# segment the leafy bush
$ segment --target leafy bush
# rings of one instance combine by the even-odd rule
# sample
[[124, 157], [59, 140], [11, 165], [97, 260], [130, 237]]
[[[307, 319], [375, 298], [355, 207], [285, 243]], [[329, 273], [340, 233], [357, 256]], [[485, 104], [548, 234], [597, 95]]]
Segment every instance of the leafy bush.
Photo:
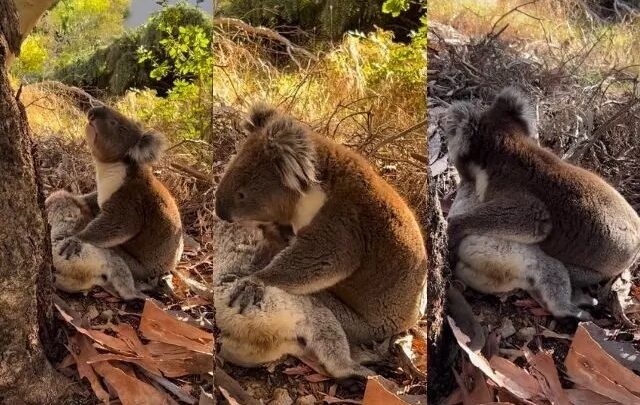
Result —
[[151, 88], [163, 97], [172, 88], [175, 80], [184, 80], [191, 81], [198, 74], [195, 70], [212, 69], [211, 59], [207, 60], [205, 52], [210, 55], [209, 43], [212, 33], [211, 21], [202, 11], [182, 2], [174, 6], [170, 6], [153, 15], [147, 23], [136, 31], [122, 35], [108, 46], [99, 49], [90, 56], [55, 71], [53, 77], [66, 83], [90, 89], [100, 89], [112, 95], [122, 95], [130, 88]]

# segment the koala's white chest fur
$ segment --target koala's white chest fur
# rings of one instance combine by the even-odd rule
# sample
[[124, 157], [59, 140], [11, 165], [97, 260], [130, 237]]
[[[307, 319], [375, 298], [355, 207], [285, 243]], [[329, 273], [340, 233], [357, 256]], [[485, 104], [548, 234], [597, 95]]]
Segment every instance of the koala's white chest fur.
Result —
[[327, 198], [326, 194], [320, 186], [313, 186], [308, 192], [302, 195], [296, 206], [291, 225], [295, 234], [297, 234], [300, 229], [308, 225], [313, 219], [325, 203]]
[[109, 199], [115, 191], [117, 191], [122, 185], [126, 176], [126, 165], [120, 162], [114, 163], [103, 163], [95, 161], [96, 173], [97, 195], [98, 206], [102, 207], [103, 203]]
[[470, 170], [475, 180], [475, 192], [477, 197], [480, 202], [485, 202], [486, 192], [489, 182], [489, 178], [487, 172], [476, 165], [470, 165]]

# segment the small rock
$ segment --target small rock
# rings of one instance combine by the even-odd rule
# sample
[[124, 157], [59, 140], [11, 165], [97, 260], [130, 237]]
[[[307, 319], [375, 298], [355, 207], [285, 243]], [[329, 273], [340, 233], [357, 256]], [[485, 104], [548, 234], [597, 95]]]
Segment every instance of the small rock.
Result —
[[499, 332], [502, 337], [503, 338], [507, 338], [515, 334], [516, 332], [515, 328], [512, 322], [509, 318], [505, 318], [503, 322], [501, 327], [499, 328]]
[[297, 398], [295, 405], [314, 405], [316, 402], [316, 398], [312, 395], [310, 394], [305, 396]]
[[292, 405], [293, 401], [289, 395], [288, 391], [286, 389], [280, 388], [276, 388], [273, 393], [273, 398], [269, 403], [269, 405]]
[[536, 328], [534, 327], [523, 327], [516, 333], [519, 335], [517, 336], [526, 340], [531, 340], [536, 334]]

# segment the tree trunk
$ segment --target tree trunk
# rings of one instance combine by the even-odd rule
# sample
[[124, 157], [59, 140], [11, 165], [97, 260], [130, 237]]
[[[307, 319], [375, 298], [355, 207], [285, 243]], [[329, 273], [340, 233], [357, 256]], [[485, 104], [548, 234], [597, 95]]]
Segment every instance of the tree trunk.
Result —
[[48, 231], [44, 215], [43, 198], [39, 190], [32, 152], [32, 142], [24, 108], [14, 96], [8, 79], [7, 58], [18, 54], [21, 37], [18, 15], [13, 0], [1, 0], [0, 5], [0, 270], [0, 403], [58, 404], [63, 402], [61, 395], [68, 387], [68, 381], [54, 371], [44, 353], [55, 354], [53, 315], [51, 303], [51, 258]]
[[436, 189], [436, 183], [427, 165], [428, 186], [426, 208], [418, 215], [424, 231], [428, 257], [427, 300], [427, 332], [428, 344], [427, 391], [428, 403], [435, 403], [441, 392], [445, 392], [453, 379], [450, 366], [452, 336], [448, 333], [445, 320], [446, 294], [450, 277], [450, 272], [448, 260], [448, 247], [446, 221], [442, 213]]

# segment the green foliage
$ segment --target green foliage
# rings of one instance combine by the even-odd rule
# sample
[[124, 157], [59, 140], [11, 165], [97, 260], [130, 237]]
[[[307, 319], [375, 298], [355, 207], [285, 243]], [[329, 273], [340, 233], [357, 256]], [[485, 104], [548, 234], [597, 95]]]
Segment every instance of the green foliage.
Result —
[[334, 63], [337, 69], [351, 72], [351, 76], [355, 77], [362, 82], [360, 87], [377, 87], [383, 84], [388, 85], [392, 83], [395, 87], [409, 89], [424, 85], [425, 51], [426, 40], [416, 32], [411, 43], [407, 44], [398, 43], [393, 41], [393, 35], [390, 31], [378, 30], [367, 35], [359, 33], [351, 33], [345, 38], [346, 46], [341, 47], [332, 55]]
[[44, 73], [45, 63], [49, 58], [48, 38], [41, 34], [36, 33], [28, 36], [23, 42], [21, 46], [20, 55], [14, 68], [16, 73], [21, 76], [31, 76], [40, 77]]
[[57, 70], [53, 76], [71, 85], [101, 89], [113, 95], [121, 95], [131, 88], [143, 89], [147, 87], [155, 90], [161, 95], [165, 95], [173, 86], [175, 79], [190, 82], [197, 79], [207, 71], [211, 72], [213, 63], [211, 58], [210, 43], [212, 32], [211, 20], [198, 9], [181, 2], [174, 6], [169, 6], [152, 16], [148, 23], [133, 32], [122, 35], [108, 46], [100, 48], [92, 54], [73, 64]]
[[[16, 73], [45, 76], [53, 70], [72, 64], [93, 52], [97, 47], [108, 43], [116, 36], [123, 32], [123, 22], [129, 6], [129, 0], [59, 0], [55, 7], [45, 14], [26, 41], [26, 48], [24, 54], [20, 58]], [[42, 60], [42, 54], [47, 56]], [[33, 41], [31, 37], [35, 38], [37, 42]], [[22, 68], [27, 65], [31, 68]]]
[[[210, 44], [210, 40], [203, 28], [199, 26], [185, 26], [173, 27], [161, 22], [158, 28], [166, 37], [159, 41], [163, 51], [163, 55], [158, 55], [151, 50], [142, 45], [137, 49], [138, 63], [149, 61], [153, 67], [149, 74], [152, 79], [159, 80], [171, 75], [175, 78], [174, 85], [178, 80], [185, 81], [195, 78], [202, 78], [212, 73], [213, 61]], [[160, 59], [164, 55], [169, 57]]]
[[382, 6], [382, 12], [385, 13], [390, 14], [394, 17], [398, 17], [401, 13], [408, 10], [410, 6], [410, 0], [386, 0]]
[[382, 13], [386, 3], [391, 3], [392, 10], [400, 10], [393, 18], [409, 10], [409, 0], [240, 0], [222, 0], [220, 6], [221, 14], [239, 18], [254, 25], [261, 25], [273, 27], [284, 25], [297, 26], [306, 31], [316, 33], [324, 37], [339, 38], [349, 30], [356, 30], [365, 31], [378, 27], [393, 26], [400, 30], [409, 31], [408, 25], [417, 25], [419, 16], [414, 13], [406, 15], [400, 28], [398, 23], [392, 21], [391, 15]]

